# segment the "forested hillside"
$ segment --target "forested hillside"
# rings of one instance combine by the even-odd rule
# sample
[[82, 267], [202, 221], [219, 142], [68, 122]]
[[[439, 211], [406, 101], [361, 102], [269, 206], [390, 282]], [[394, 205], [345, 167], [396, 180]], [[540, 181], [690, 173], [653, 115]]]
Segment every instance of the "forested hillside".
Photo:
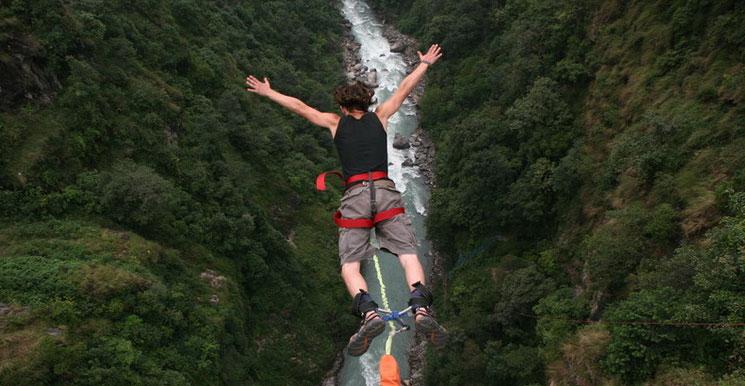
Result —
[[322, 0], [296, 2], [171, 0], [161, 1], [73, 1], [45, 0], [0, 2], [0, 236], [0, 385], [60, 384], [103, 385], [319, 384], [356, 322], [347, 309], [348, 300], [338, 275], [335, 230], [328, 217], [339, 196], [317, 194], [311, 189], [314, 175], [335, 165], [335, 156], [328, 133], [244, 92], [244, 76], [249, 72], [270, 78], [275, 87], [326, 110], [334, 108], [329, 90], [343, 79], [339, 42], [342, 18], [335, 2]]
[[375, 0], [378, 9], [401, 29], [425, 43], [441, 43], [446, 56], [430, 72], [422, 105], [423, 127], [433, 135], [437, 150], [437, 179], [428, 226], [437, 246], [446, 255], [447, 275], [438, 311], [453, 335], [450, 347], [429, 357], [426, 379], [430, 385], [533, 384], [580, 385], [745, 385], [745, 178], [745, 4], [738, 1], [677, 0], [673, 1], [583, 1]]

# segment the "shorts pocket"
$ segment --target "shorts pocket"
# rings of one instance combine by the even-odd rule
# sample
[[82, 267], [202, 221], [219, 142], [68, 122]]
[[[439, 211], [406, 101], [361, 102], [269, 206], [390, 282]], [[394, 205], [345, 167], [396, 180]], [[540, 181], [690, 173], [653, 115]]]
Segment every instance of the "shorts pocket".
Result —
[[400, 193], [395, 186], [381, 185], [376, 185], [376, 189], [380, 190], [384, 190], [400, 194]]
[[404, 203], [400, 192], [394, 188], [384, 187], [376, 187], [378, 194], [376, 194], [376, 201], [378, 206], [378, 210], [380, 211], [398, 207], [404, 207]]
[[354, 188], [350, 190], [345, 192], [342, 196], [341, 201], [343, 202], [348, 201], [358, 196], [368, 189], [363, 188], [362, 186], [358, 188]]
[[402, 214], [379, 224], [378, 229], [378, 238], [381, 248], [385, 249], [397, 255], [412, 253], [417, 253], [417, 241], [411, 225], [412, 223], [408, 215]]
[[370, 216], [370, 207], [369, 190], [365, 188], [357, 188], [359, 189], [350, 190], [342, 197], [339, 210], [344, 218], [366, 218]]

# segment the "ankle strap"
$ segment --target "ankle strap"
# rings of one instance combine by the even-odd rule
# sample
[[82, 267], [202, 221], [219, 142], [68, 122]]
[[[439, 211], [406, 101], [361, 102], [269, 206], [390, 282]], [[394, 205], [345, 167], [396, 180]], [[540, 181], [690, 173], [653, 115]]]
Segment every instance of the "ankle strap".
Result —
[[353, 300], [353, 314], [363, 318], [368, 311], [375, 311], [378, 307], [377, 303], [372, 300], [367, 292], [361, 289], [360, 288], [360, 292], [356, 294]]

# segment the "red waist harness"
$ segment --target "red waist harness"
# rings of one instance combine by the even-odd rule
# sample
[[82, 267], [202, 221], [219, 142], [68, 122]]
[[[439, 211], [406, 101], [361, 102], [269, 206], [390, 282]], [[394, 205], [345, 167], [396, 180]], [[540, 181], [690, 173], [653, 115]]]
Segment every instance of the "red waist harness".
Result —
[[[387, 178], [387, 173], [380, 171], [371, 171], [371, 172], [353, 175], [348, 178], [345, 182], [345, 186], [349, 186], [354, 183], [367, 180], [369, 181], [371, 201], [371, 206], [372, 218], [343, 218], [340, 211], [336, 211], [333, 216], [333, 220], [338, 227], [347, 228], [372, 228], [378, 223], [396, 216], [405, 213], [405, 208], [401, 207], [397, 207], [379, 212], [376, 211], [375, 188], [373, 181]], [[337, 171], [331, 171], [319, 174], [316, 179], [316, 189], [320, 191], [326, 190], [326, 186], [325, 179], [327, 175], [332, 174], [337, 176], [343, 180], [343, 175]]]

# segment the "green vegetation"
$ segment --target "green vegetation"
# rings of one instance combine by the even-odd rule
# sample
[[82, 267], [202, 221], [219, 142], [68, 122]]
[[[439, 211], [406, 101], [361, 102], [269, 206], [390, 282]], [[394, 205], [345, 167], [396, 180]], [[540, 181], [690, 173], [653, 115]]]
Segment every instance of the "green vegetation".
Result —
[[[331, 2], [81, 1], [9, 1], [0, 8], [0, 330], [0, 384], [318, 384], [354, 324], [337, 271], [333, 226], [327, 217], [337, 197], [312, 192], [312, 176], [335, 163], [329, 134], [243, 92], [243, 76], [248, 72], [270, 77], [275, 86], [328, 111], [333, 108], [329, 90], [343, 79], [339, 44], [341, 15]], [[378, 0], [373, 2], [422, 43], [441, 42], [447, 57], [432, 69], [422, 103], [423, 125], [433, 136], [438, 150], [438, 179], [429, 220], [430, 233], [445, 256], [449, 273], [438, 297], [440, 315], [453, 334], [447, 350], [429, 353], [426, 382], [433, 385], [515, 384], [598, 385], [745, 385], [743, 329], [725, 325], [745, 322], [745, 109], [745, 5], [735, 0], [605, 1]], [[719, 325], [671, 325], [667, 322], [723, 323]]]
[[745, 162], [745, 112], [743, 105], [745, 70], [745, 7], [741, 2], [689, 0], [664, 1], [466, 1], [377, 0], [372, 2], [405, 33], [412, 34], [424, 44], [436, 41], [444, 47], [445, 59], [431, 70], [422, 103], [423, 127], [433, 135], [438, 153], [437, 188], [434, 192], [429, 227], [436, 245], [445, 254], [448, 273], [438, 309], [454, 335], [448, 350], [430, 355], [426, 383], [436, 385], [516, 384], [605, 385], [745, 384], [743, 328], [627, 324], [632, 321], [745, 323], [743, 281]]
[[193, 0], [131, 2], [128, 1], [9, 1], [0, 8], [0, 73], [0, 234], [0, 384], [78, 384], [82, 385], [183, 384], [319, 384], [355, 322], [347, 310], [347, 298], [338, 275], [334, 228], [328, 217], [337, 197], [313, 193], [312, 176], [336, 163], [329, 134], [245, 93], [243, 79], [248, 72], [271, 78], [273, 85], [327, 110], [333, 107], [329, 90], [343, 79], [339, 43], [341, 15], [332, 3], [316, 0], [299, 3], [253, 1], [236, 3]]

